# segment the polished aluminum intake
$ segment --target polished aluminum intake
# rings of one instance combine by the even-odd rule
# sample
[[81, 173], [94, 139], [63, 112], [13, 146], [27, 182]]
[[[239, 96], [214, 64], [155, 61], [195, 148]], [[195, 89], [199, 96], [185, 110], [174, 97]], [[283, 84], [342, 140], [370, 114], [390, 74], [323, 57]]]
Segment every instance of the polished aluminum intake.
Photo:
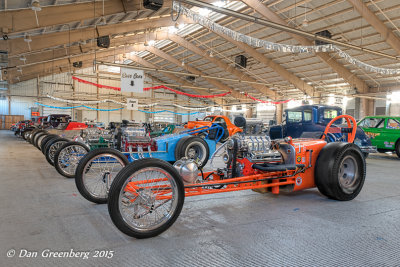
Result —
[[195, 183], [199, 176], [198, 175], [199, 171], [198, 166], [194, 160], [192, 159], [185, 158], [181, 158], [181, 159], [175, 162], [174, 166], [182, 178], [183, 182], [186, 184], [190, 184]]

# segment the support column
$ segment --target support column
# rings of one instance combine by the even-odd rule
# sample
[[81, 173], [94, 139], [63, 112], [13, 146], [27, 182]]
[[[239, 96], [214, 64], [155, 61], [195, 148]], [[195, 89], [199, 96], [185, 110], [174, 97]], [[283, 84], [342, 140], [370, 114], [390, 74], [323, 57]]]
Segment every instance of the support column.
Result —
[[[74, 101], [75, 99], [76, 93], [75, 95], [76, 89], [76, 80], [74, 79], [72, 79], [72, 93]], [[72, 109], [72, 120], [75, 121], [77, 120], [77, 115], [79, 114], [77, 114], [75, 109]], [[73, 77], [75, 74], [75, 69], [73, 72]]]
[[314, 96], [315, 97], [311, 100], [313, 100], [313, 104], [320, 104], [321, 102], [321, 93], [315, 93]]
[[[370, 99], [362, 98], [360, 99], [360, 103], [359, 110], [360, 110], [358, 118], [355, 118], [360, 120], [366, 116], [375, 114], [374, 113], [373, 110], [374, 105], [373, 101], [372, 104]], [[357, 105], [356, 106], [357, 108]]]
[[275, 120], [276, 118], [276, 123], [279, 124], [283, 123], [282, 122], [283, 110], [283, 104], [279, 104], [277, 105], [276, 106], [276, 110], [275, 112], [276, 116]]
[[[131, 110], [130, 115], [130, 121], [134, 121], [134, 112], [135, 111]], [[131, 91], [130, 96], [132, 98], [133, 98], [133, 94]]]
[[253, 116], [253, 107], [250, 106], [245, 113], [245, 117], [248, 118], [252, 118]]
[[9, 94], [8, 99], [8, 115], [11, 115], [11, 97]]
[[[99, 73], [96, 65], [96, 84], [99, 84]], [[100, 111], [98, 110], [96, 112], [96, 119], [98, 123], [100, 120], [99, 115], [100, 117]], [[97, 87], [97, 100], [99, 100], [99, 87]], [[99, 102], [97, 105], [97, 109], [100, 109], [99, 108], [99, 104], [100, 106]], [[110, 121], [109, 119], [108, 117], [108, 121]]]
[[[178, 115], [176, 114], [174, 114], [174, 123], [178, 123]], [[178, 98], [176, 94], [174, 96], [174, 103], [177, 104], [177, 98]], [[174, 112], [177, 113], [177, 111], [178, 111], [176, 106], [174, 106]]]
[[368, 115], [372, 115], [371, 116], [375, 115], [375, 100], [373, 99], [368, 99]]

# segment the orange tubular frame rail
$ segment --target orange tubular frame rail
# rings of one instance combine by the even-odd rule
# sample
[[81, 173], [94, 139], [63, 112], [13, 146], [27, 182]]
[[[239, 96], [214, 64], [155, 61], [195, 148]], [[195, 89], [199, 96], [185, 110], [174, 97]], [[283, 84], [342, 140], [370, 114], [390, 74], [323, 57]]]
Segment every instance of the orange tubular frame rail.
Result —
[[[298, 172], [298, 170], [288, 170], [290, 171], [269, 172], [234, 178], [224, 179], [220, 179], [220, 176], [215, 172], [206, 172], [203, 174], [205, 177], [213, 175], [213, 180], [205, 182], [185, 185], [185, 197], [210, 194], [227, 192], [252, 189], [271, 188], [272, 194], [279, 194], [279, 187], [285, 185], [295, 184], [295, 176]], [[137, 190], [155, 190], [156, 200], [166, 200], [172, 198], [171, 189], [168, 185], [144, 186], [144, 185], [168, 180], [168, 178], [157, 178], [159, 179], [154, 179], [129, 182], [125, 188], [125, 192], [128, 192], [137, 197], [138, 195]], [[225, 188], [212, 188], [212, 186], [225, 186]], [[129, 201], [134, 202], [136, 198], [134, 198]]]

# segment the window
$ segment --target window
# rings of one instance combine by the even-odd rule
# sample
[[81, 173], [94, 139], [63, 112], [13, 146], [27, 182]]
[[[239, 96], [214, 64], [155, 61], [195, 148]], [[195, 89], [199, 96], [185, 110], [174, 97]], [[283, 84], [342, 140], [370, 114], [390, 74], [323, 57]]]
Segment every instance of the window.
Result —
[[214, 122], [217, 123], [225, 123], [225, 120], [221, 117], [217, 117], [219, 118], [216, 118]]
[[360, 124], [361, 127], [370, 128], [380, 128], [384, 127], [384, 122], [383, 124], [384, 119], [378, 118], [365, 118]]
[[215, 118], [212, 116], [208, 116], [204, 118], [204, 122], [205, 121], [213, 122], [211, 121]]
[[302, 120], [302, 112], [300, 111], [288, 111], [287, 122], [292, 122], [290, 123], [297, 122], [301, 122]]
[[310, 110], [304, 110], [304, 121], [306, 122], [310, 122], [312, 119], [312, 111]]
[[325, 109], [324, 112], [324, 119], [332, 119], [338, 116], [338, 111], [334, 109]]
[[394, 119], [389, 119], [387, 125], [386, 129], [387, 128], [388, 129], [400, 129], [400, 122], [398, 120]]

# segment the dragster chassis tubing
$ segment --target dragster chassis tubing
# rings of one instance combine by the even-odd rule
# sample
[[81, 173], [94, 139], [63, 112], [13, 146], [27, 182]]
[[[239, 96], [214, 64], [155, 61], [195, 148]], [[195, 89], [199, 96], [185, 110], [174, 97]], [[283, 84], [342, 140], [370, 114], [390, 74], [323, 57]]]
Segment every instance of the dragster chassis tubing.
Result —
[[[282, 185], [286, 185], [295, 184], [296, 175], [300, 173], [304, 173], [307, 168], [301, 168], [296, 170], [272, 172], [252, 175], [239, 177], [235, 178], [231, 178], [220, 180], [214, 180], [206, 182], [193, 184], [189, 184], [184, 186], [185, 192], [185, 197], [218, 193], [245, 190], [251, 189], [268, 188], [268, 187], [277, 188]], [[148, 184], [150, 180], [143, 180], [139, 182], [131, 182], [126, 186], [126, 190], [129, 191], [128, 187], [137, 189], [139, 184]], [[206, 188], [204, 187], [213, 186], [220, 186], [218, 185], [227, 186], [227, 188], [214, 189]], [[204, 175], [208, 175], [212, 174], [219, 175], [213, 172], [205, 172]], [[260, 182], [270, 181], [268, 180], [272, 180], [272, 183], [267, 183], [263, 184]], [[167, 187], [162, 190], [171, 190]], [[279, 181], [279, 179], [285, 179], [285, 181]]]

